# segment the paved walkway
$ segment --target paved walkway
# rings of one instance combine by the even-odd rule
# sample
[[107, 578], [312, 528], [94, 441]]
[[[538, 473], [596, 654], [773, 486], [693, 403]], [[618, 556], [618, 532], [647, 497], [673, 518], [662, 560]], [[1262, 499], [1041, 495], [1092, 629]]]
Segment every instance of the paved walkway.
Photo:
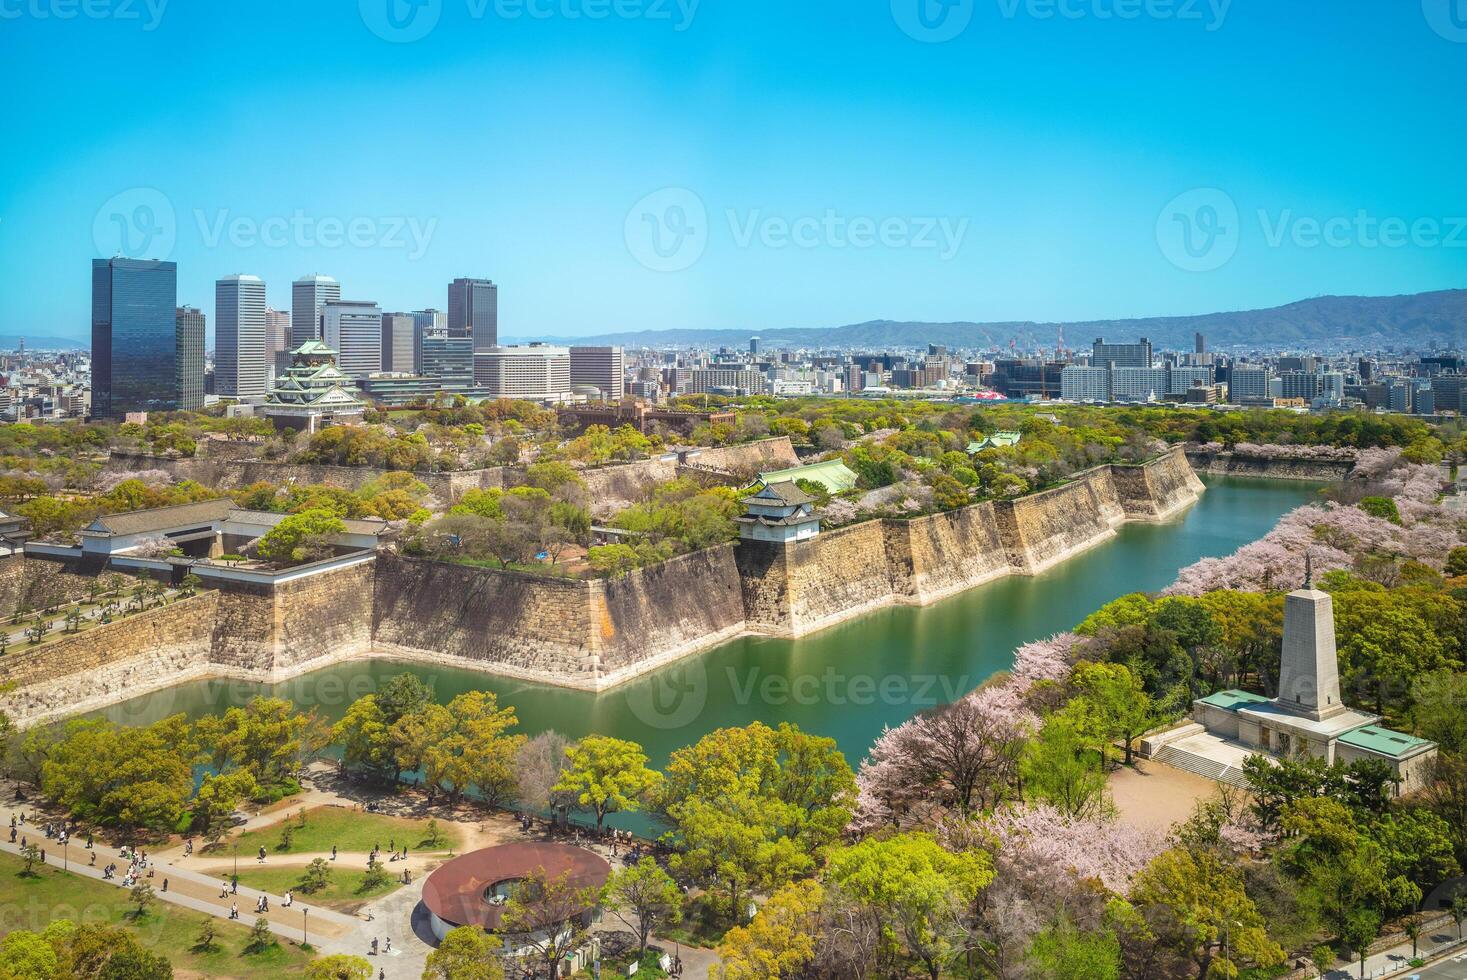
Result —
[[[282, 908], [283, 896], [240, 886], [236, 895], [219, 896], [232, 871], [234, 856], [199, 852], [185, 858], [182, 843], [156, 851], [146, 849], [155, 876], [150, 880], [158, 900], [227, 920], [231, 902], [239, 905], [239, 922], [248, 928], [258, 917], [253, 911], [257, 897], [266, 893], [271, 907], [265, 915], [276, 935], [297, 943], [305, 938], [324, 955], [343, 953], [365, 957], [390, 980], [418, 980], [436, 943], [419, 900], [428, 871], [442, 861], [441, 855], [414, 855], [405, 862], [383, 862], [390, 873], [399, 875], [404, 866], [413, 872], [413, 882], [361, 907], [353, 916], [315, 905], [298, 895], [292, 908]], [[295, 815], [300, 809], [331, 805], [357, 808], [374, 794], [346, 795], [334, 788], [333, 771], [314, 766], [303, 792], [285, 803], [248, 817], [240, 830], [267, 828]], [[430, 811], [461, 834], [463, 852], [527, 837], [511, 814], [488, 814], [466, 805], [453, 810], [443, 805]], [[63, 863], [60, 845], [44, 837], [43, 827], [48, 818], [30, 803], [0, 803], [0, 848], [19, 855], [21, 834], [46, 851], [48, 867]], [[117, 849], [95, 840], [96, 866], [91, 866], [84, 835], [65, 848], [67, 870], [101, 881], [103, 867], [114, 861], [120, 872], [109, 883], [120, 887], [127, 864]], [[685, 980], [706, 980], [715, 957], [712, 951], [681, 947]], [[402, 816], [425, 816], [428, 812], [418, 794], [382, 795], [380, 811]], [[271, 855], [263, 867], [303, 867], [316, 857], [331, 858], [328, 853]], [[368, 854], [340, 850], [335, 867], [366, 869]], [[7, 843], [10, 817], [24, 812], [27, 819], [14, 845]], [[581, 844], [618, 863], [603, 846], [582, 840]], [[253, 853], [242, 856], [241, 868], [261, 868]], [[608, 916], [601, 927], [614, 930], [622, 924]], [[373, 938], [379, 940], [378, 954], [370, 953]], [[164, 877], [169, 883], [168, 893], [161, 892]]]
[[[1430, 961], [1443, 954], [1452, 953], [1446, 960], [1462, 964], [1461, 978], [1467, 978], [1467, 944], [1459, 942], [1457, 929], [1450, 916], [1442, 914], [1425, 921], [1417, 946], [1417, 953], [1420, 958]], [[1412, 944], [1408, 940], [1372, 954], [1366, 958], [1363, 977], [1374, 978], [1397, 976], [1410, 976], [1414, 971], [1408, 965], [1412, 957]], [[1349, 962], [1338, 961], [1333, 969], [1324, 974], [1325, 980], [1353, 980], [1362, 976], [1361, 965], [1357, 959]]]

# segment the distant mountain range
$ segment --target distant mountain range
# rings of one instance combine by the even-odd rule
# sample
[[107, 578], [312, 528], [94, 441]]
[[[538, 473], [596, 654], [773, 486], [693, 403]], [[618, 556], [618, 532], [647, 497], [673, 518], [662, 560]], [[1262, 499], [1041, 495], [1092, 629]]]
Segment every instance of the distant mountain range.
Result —
[[[84, 350], [89, 348], [89, 342], [70, 338], [35, 335], [24, 335], [24, 341], [28, 350]], [[0, 350], [8, 350], [13, 351], [17, 349], [21, 340], [21, 335], [10, 335], [0, 334]]]
[[1055, 347], [1062, 325], [1067, 348], [1084, 349], [1098, 336], [1120, 343], [1145, 336], [1158, 348], [1191, 350], [1196, 332], [1204, 333], [1209, 348], [1349, 350], [1388, 348], [1426, 350], [1467, 347], [1467, 288], [1390, 297], [1325, 296], [1268, 309], [1192, 316], [1070, 322], [957, 322], [939, 323], [881, 320], [835, 327], [726, 330], [681, 329], [615, 333], [580, 338], [553, 338], [559, 342], [618, 345], [628, 347], [746, 347], [750, 336], [759, 336], [767, 347], [911, 348], [930, 343], [956, 348], [1002, 349], [1015, 339], [1020, 350]]

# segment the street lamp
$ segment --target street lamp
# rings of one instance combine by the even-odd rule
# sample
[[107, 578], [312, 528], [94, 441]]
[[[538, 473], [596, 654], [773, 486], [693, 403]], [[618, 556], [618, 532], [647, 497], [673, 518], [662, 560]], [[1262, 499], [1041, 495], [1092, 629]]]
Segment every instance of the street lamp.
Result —
[[65, 871], [69, 870], [68, 854], [69, 842], [69, 838], [63, 841], [63, 870]]
[[309, 947], [308, 934], [308, 915], [309, 909], [306, 907], [302, 907], [303, 919], [303, 947]]

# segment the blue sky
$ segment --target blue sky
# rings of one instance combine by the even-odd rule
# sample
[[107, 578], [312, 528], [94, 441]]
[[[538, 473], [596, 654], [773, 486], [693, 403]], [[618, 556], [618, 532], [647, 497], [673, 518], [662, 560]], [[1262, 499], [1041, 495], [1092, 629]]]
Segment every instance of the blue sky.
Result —
[[134, 249], [179, 262], [179, 299], [213, 313], [213, 280], [238, 271], [265, 277], [273, 305], [289, 307], [289, 281], [311, 271], [337, 276], [347, 298], [376, 299], [388, 310], [443, 306], [451, 277], [485, 275], [501, 283], [501, 333], [523, 337], [682, 327], [770, 329], [884, 319], [1078, 319], [1194, 313], [1267, 306], [1325, 293], [1385, 294], [1467, 286], [1467, 0], [950, 0], [790, 4], [752, 0], [232, 0], [132, 0], [62, 0], [0, 0], [0, 77], [10, 101], [0, 113], [0, 332], [88, 336], [90, 258]]

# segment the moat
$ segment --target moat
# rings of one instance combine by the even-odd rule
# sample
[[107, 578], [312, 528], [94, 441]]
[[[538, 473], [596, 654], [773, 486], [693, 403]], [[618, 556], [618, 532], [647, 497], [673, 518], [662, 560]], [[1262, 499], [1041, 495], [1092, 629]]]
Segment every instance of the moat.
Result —
[[533, 733], [552, 728], [574, 737], [596, 732], [639, 741], [657, 766], [674, 750], [715, 729], [760, 720], [772, 725], [787, 721], [835, 739], [850, 759], [856, 762], [884, 727], [964, 693], [1011, 664], [1012, 650], [1028, 641], [1069, 629], [1095, 608], [1124, 593], [1163, 589], [1183, 567], [1203, 557], [1224, 555], [1268, 532], [1281, 515], [1315, 496], [1317, 484], [1229, 477], [1207, 477], [1208, 492], [1179, 519], [1163, 524], [1129, 524], [1119, 529], [1116, 537], [1039, 575], [1002, 578], [926, 607], [899, 606], [882, 609], [797, 640], [742, 637], [599, 695], [432, 665], [373, 660], [336, 665], [274, 686], [233, 680], [191, 681], [119, 704], [98, 714], [123, 723], [145, 723], [181, 711], [193, 716], [219, 711], [264, 692], [286, 697], [333, 720], [348, 704], [396, 673], [412, 671], [431, 684], [443, 702], [469, 688], [491, 690], [518, 712], [522, 731]]

